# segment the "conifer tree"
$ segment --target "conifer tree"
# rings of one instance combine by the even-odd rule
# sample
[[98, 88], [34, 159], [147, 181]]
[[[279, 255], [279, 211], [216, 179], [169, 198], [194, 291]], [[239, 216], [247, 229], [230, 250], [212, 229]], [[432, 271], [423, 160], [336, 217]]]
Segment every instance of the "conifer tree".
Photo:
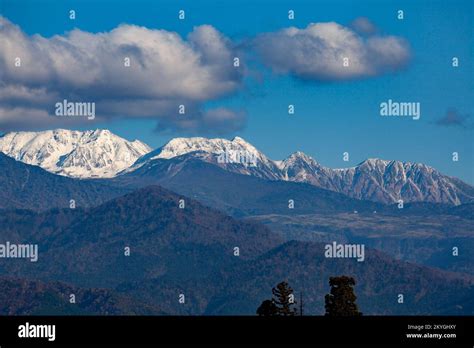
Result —
[[341, 276], [339, 277], [330, 277], [329, 284], [331, 288], [330, 293], [325, 296], [325, 302], [326, 316], [359, 316], [363, 314], [359, 311], [356, 302], [356, 296], [354, 293], [353, 286], [355, 286], [355, 282], [354, 278], [346, 276]]
[[273, 297], [272, 301], [276, 305], [277, 309], [277, 315], [284, 316], [292, 316], [296, 315], [297, 311], [295, 307], [296, 303], [292, 288], [291, 288], [287, 282], [283, 281], [276, 286], [277, 287], [272, 289]]

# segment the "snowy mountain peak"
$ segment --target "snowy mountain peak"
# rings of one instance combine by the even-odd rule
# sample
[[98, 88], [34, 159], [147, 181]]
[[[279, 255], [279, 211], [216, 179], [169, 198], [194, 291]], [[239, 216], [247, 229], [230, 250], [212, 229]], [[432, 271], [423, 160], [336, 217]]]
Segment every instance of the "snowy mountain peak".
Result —
[[233, 143], [237, 143], [244, 144], [251, 146], [252, 146], [252, 145], [242, 138], [238, 136], [235, 136], [232, 140]]
[[164, 145], [139, 159], [134, 165], [124, 172], [131, 172], [143, 166], [156, 160], [165, 159], [170, 159], [184, 155], [209, 162], [228, 170], [243, 174], [255, 176], [268, 179], [280, 179], [280, 174], [278, 166], [275, 162], [269, 159], [252, 145], [240, 137], [235, 137], [231, 140], [218, 138], [211, 139], [199, 137], [193, 137], [191, 138], [174, 138]]
[[386, 167], [391, 161], [379, 159], [380, 158], [369, 158], [365, 160], [357, 165], [359, 167], [367, 167], [371, 168], [376, 167]]
[[313, 174], [317, 170], [321, 167], [313, 158], [300, 151], [298, 151], [292, 154], [279, 164], [278, 163], [279, 167], [284, 173], [283, 177], [287, 180], [291, 178], [296, 181], [304, 181], [308, 176]]
[[175, 138], [171, 140], [163, 146], [147, 155], [144, 159], [149, 160], [157, 159], [159, 158], [168, 159], [190, 153], [199, 151], [218, 155], [224, 152], [234, 152], [238, 151], [242, 152], [246, 152], [257, 155], [262, 156], [260, 152], [257, 149], [240, 137], [236, 137], [232, 140], [217, 138], [211, 139], [199, 137], [193, 137], [189, 138]]
[[288, 164], [298, 162], [296, 161], [300, 161], [312, 164], [317, 164], [317, 162], [311, 157], [300, 151], [298, 151], [293, 153], [283, 161]]
[[30, 164], [39, 166], [48, 171], [61, 175], [82, 178], [105, 177], [113, 177], [119, 172], [133, 164], [136, 160], [151, 150], [149, 146], [137, 140], [130, 142], [114, 134], [108, 130], [99, 129], [86, 131], [77, 131], [60, 129], [40, 132], [10, 132], [0, 138], [0, 151], [17, 160]]
[[361, 170], [365, 169], [372, 170], [376, 169], [383, 170], [391, 170], [406, 171], [415, 169], [420, 170], [427, 172], [432, 172], [437, 170], [425, 164], [421, 163], [412, 162], [406, 161], [398, 161], [394, 160], [390, 161], [377, 158], [370, 158], [358, 164], [359, 165], [355, 166]]

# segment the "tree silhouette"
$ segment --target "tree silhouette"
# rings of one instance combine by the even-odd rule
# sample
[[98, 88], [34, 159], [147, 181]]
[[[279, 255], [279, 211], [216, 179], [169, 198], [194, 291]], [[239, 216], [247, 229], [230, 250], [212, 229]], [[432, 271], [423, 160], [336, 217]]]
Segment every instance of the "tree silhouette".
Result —
[[[262, 316], [294, 316], [297, 314], [296, 303], [292, 288], [291, 288], [287, 282], [284, 281], [276, 285], [272, 290], [273, 298], [270, 300], [264, 300], [257, 310], [257, 315]], [[302, 306], [301, 309], [302, 312]]]
[[325, 302], [326, 316], [359, 316], [363, 314], [359, 311], [356, 303], [355, 302], [357, 298], [352, 287], [355, 286], [355, 282], [354, 278], [346, 276], [340, 276], [338, 277], [330, 277], [329, 284], [331, 288], [330, 293], [325, 296]]
[[297, 311], [294, 307], [296, 304], [295, 298], [293, 293], [293, 289], [291, 288], [287, 282], [284, 281], [278, 284], [277, 284], [276, 288], [272, 288], [273, 297], [272, 302], [276, 305], [277, 309], [277, 315], [286, 316], [292, 316], [296, 315]]
[[257, 315], [262, 316], [276, 316], [278, 310], [276, 306], [273, 302], [272, 300], [264, 300], [260, 306], [257, 310]]

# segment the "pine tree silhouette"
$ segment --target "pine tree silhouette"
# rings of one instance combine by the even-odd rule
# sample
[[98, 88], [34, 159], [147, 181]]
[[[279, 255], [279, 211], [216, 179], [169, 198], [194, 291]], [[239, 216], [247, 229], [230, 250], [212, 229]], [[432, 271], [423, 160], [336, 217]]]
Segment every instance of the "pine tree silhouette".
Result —
[[276, 305], [277, 309], [277, 315], [284, 316], [292, 316], [296, 315], [297, 311], [295, 307], [296, 303], [292, 289], [287, 282], [283, 281], [276, 286], [277, 287], [272, 289], [273, 297], [272, 301]]
[[359, 311], [356, 303], [355, 302], [357, 298], [353, 290], [353, 286], [355, 286], [355, 282], [354, 278], [346, 276], [341, 276], [337, 277], [330, 277], [329, 284], [331, 287], [330, 294], [325, 295], [325, 300], [326, 316], [359, 316], [363, 314]]

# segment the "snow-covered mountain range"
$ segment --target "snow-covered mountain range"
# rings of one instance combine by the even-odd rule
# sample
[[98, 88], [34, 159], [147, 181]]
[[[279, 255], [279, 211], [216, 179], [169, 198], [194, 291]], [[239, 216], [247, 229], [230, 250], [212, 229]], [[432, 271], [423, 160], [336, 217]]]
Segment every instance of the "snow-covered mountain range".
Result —
[[[458, 179], [444, 175], [435, 169], [424, 164], [376, 159], [368, 159], [354, 167], [342, 169], [333, 169], [325, 167], [309, 156], [301, 152], [295, 152], [283, 161], [274, 161], [270, 159], [252, 145], [240, 137], [236, 137], [232, 140], [199, 138], [176, 138], [156, 150], [149, 153], [138, 160], [128, 171], [132, 171], [144, 165], [152, 165], [155, 160], [173, 158], [187, 154], [204, 161], [217, 165], [223, 169], [237, 173], [256, 176], [265, 179], [290, 181], [308, 183], [318, 187], [345, 194], [355, 198], [380, 202], [389, 204], [397, 202], [401, 199], [405, 202], [428, 202], [458, 204], [474, 201], [474, 188]], [[257, 159], [249, 165], [249, 159]], [[221, 156], [224, 152], [229, 156]]]
[[0, 138], [0, 152], [28, 164], [37, 165], [50, 172], [61, 175], [79, 178], [108, 178], [113, 177], [119, 172], [129, 167], [140, 157], [152, 150], [149, 146], [137, 140], [130, 142], [112, 133], [108, 130], [98, 130], [81, 132], [61, 129], [38, 132], [11, 132]]
[[424, 164], [398, 161], [391, 161], [373, 158], [366, 160], [354, 167], [342, 169], [333, 169], [322, 166], [313, 159], [301, 153], [295, 153], [285, 160], [283, 172], [287, 180], [309, 183], [316, 186], [345, 194], [351, 197], [385, 203], [392, 203], [397, 202], [401, 199], [405, 202], [424, 202], [458, 204], [474, 201], [474, 188], [458, 179], [444, 175], [435, 169]]
[[153, 166], [154, 161], [192, 157], [218, 166], [228, 171], [241, 174], [255, 176], [263, 179], [302, 182], [357, 198], [385, 203], [394, 203], [401, 199], [405, 202], [428, 202], [458, 204], [474, 201], [474, 188], [458, 179], [444, 175], [435, 169], [424, 164], [376, 159], [368, 159], [354, 167], [342, 169], [333, 169], [325, 167], [309, 156], [301, 152], [295, 152], [283, 161], [271, 160], [244, 139], [236, 137], [232, 140], [223, 139], [193, 138], [176, 138], [154, 151], [147, 145], [137, 140], [130, 142], [113, 134], [107, 130], [98, 130], [85, 132], [61, 130], [34, 133], [30, 132], [8, 133], [0, 139], [0, 151], [18, 160], [39, 166], [53, 173], [74, 177], [85, 178], [100, 177], [107, 178], [123, 174], [129, 174], [139, 168], [146, 166]]
[[132, 171], [146, 164], [159, 159], [169, 159], [181, 156], [187, 154], [191, 154], [195, 157], [210, 163], [215, 164], [227, 170], [241, 174], [252, 175], [267, 179], [277, 180], [281, 179], [280, 170], [276, 162], [271, 160], [249, 143], [240, 137], [236, 137], [232, 140], [222, 139], [211, 139], [198, 137], [192, 138], [176, 138], [171, 140], [163, 146], [149, 153], [138, 160], [127, 172]]

